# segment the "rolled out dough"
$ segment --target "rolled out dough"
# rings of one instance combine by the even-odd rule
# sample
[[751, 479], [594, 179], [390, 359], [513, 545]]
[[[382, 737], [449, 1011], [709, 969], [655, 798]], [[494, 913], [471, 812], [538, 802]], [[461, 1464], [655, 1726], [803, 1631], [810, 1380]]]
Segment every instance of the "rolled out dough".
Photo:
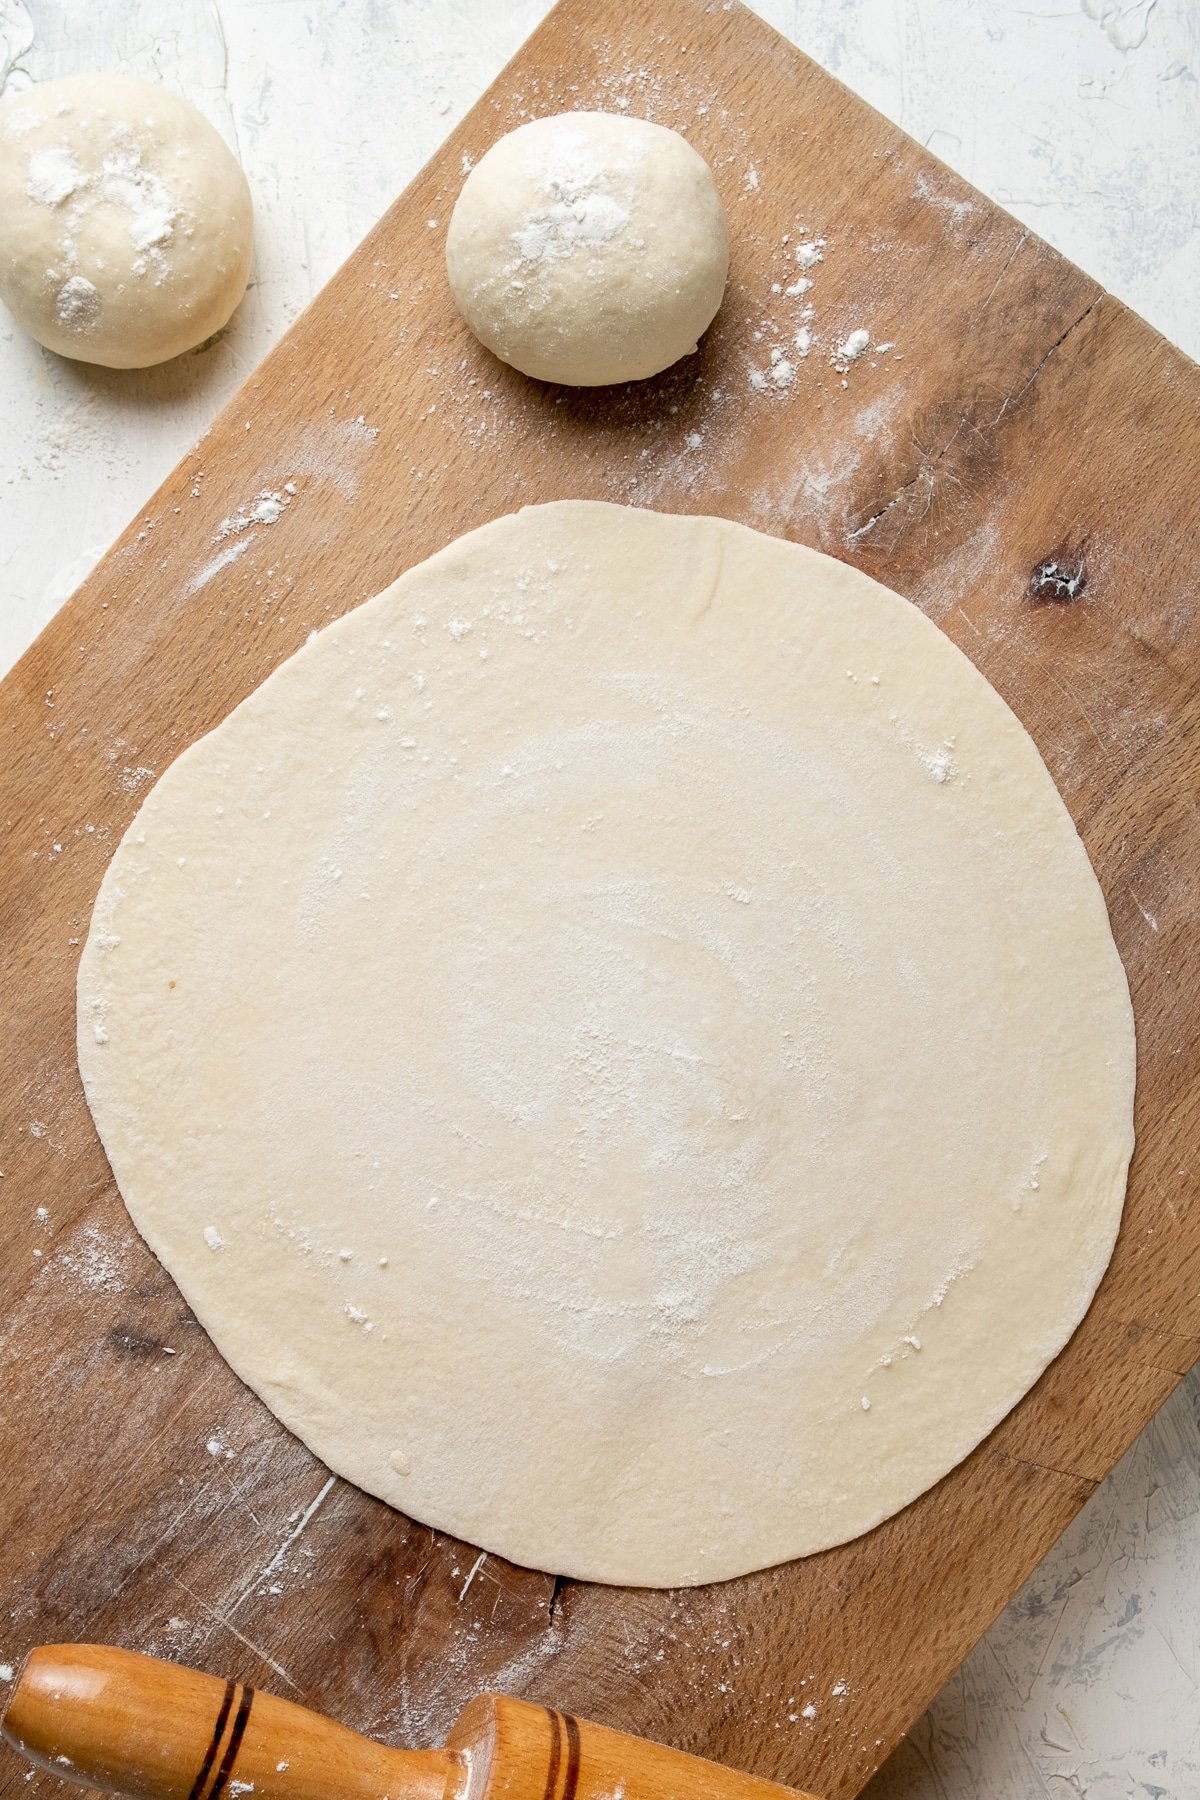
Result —
[[730, 523], [571, 501], [528, 509], [468, 534], [309, 642], [158, 781], [103, 881], [79, 974], [79, 1056], [89, 1101], [131, 1215], [233, 1367], [332, 1468], [419, 1519], [525, 1564], [601, 1581], [670, 1586], [729, 1576], [846, 1540], [901, 1508], [966, 1455], [1030, 1386], [1082, 1318], [1114, 1245], [1132, 1142], [1134, 1039], [1127, 985], [1085, 850], [1031, 740], [991, 686], [917, 609], [846, 565]]

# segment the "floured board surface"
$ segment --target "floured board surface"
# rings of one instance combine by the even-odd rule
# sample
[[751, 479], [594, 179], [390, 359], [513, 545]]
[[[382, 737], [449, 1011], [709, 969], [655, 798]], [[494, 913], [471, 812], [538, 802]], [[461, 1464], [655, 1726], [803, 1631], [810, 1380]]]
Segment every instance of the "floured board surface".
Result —
[[[1193, 563], [1199, 518], [1200, 374], [1149, 328], [736, 5], [565, 0], [198, 445], [0, 689], [6, 860], [1, 888], [6, 1074], [0, 1105], [3, 1430], [0, 1664], [42, 1639], [104, 1638], [268, 1685], [399, 1744], [438, 1741], [470, 1693], [495, 1685], [845, 1800], [856, 1793], [1200, 1351], [1200, 1224], [1195, 1215], [1199, 640]], [[1138, 1152], [1115, 1262], [1083, 1327], [1032, 1393], [962, 1467], [900, 1516], [848, 1547], [723, 1586], [677, 1594], [595, 1588], [514, 1569], [401, 1517], [326, 1474], [227, 1370], [127, 1221], [85, 1106], [74, 1062], [74, 967], [103, 868], [150, 781], [308, 635], [463, 530], [524, 503], [567, 494], [728, 516], [847, 558], [919, 603], [976, 662], [1031, 730], [1079, 825], [1106, 892], [1139, 1024]], [[456, 318], [442, 275], [443, 230], [467, 160], [529, 114], [575, 107], [622, 108], [682, 129], [715, 166], [734, 229], [732, 286], [699, 356], [641, 387], [588, 394], [536, 386], [487, 357]], [[12, 1794], [50, 1789], [5, 1752], [0, 1779]], [[892, 349], [836, 356], [855, 330]]]

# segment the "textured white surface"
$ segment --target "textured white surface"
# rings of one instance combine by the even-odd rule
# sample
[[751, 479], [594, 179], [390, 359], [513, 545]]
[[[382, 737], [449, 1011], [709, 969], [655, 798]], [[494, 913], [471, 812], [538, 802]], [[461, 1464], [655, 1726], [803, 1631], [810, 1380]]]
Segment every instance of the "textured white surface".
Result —
[[[0, 319], [0, 669], [11, 663], [148, 494], [544, 14], [543, 0], [215, 0], [0, 0], [0, 86], [92, 68], [119, 68], [165, 82], [194, 100], [236, 147], [248, 171], [257, 209], [257, 266], [252, 289], [231, 330], [203, 355], [138, 376], [88, 369], [52, 358]], [[757, 0], [763, 16], [912, 134], [1082, 265], [1193, 355], [1200, 354], [1200, 2], [1186, 0]], [[1128, 1800], [1190, 1800], [1200, 1789], [1200, 1380], [1187, 1380], [983, 1641], [870, 1790], [871, 1800]]]

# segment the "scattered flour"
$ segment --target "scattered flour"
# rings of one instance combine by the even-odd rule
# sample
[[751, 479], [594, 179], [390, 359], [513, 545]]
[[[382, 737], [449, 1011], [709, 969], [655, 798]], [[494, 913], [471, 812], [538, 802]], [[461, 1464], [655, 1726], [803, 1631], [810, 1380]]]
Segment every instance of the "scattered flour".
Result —
[[[221, 521], [212, 541], [220, 543], [233, 538], [220, 553], [192, 576], [183, 589], [183, 597], [190, 597], [205, 587], [219, 573], [234, 562], [250, 547], [254, 533], [253, 528], [276, 524], [297, 493], [295, 481], [288, 481], [279, 489], [263, 488], [252, 502], [246, 503], [233, 514]], [[194, 497], [198, 492], [198, 487], [193, 489]]]
[[934, 782], [941, 784], [950, 781], [957, 771], [952, 755], [948, 749], [942, 748], [931, 751], [918, 747], [917, 752], [918, 760]]
[[823, 261], [827, 242], [826, 237], [808, 237], [804, 226], [799, 226], [795, 234], [801, 241], [793, 244], [793, 232], [784, 233], [779, 252], [805, 272], [788, 281], [776, 280], [771, 283], [771, 295], [802, 304], [797, 308], [788, 308], [790, 316], [785, 323], [765, 316], [752, 334], [755, 341], [769, 343], [769, 365], [766, 369], [752, 364], [747, 369], [748, 384], [756, 392], [783, 394], [793, 387], [797, 376], [796, 361], [807, 357], [812, 346], [814, 334], [814, 305], [805, 298], [814, 287], [812, 272]]
[[116, 777], [118, 786], [126, 793], [135, 794], [145, 782], [154, 779], [155, 771], [143, 765], [134, 766], [126, 765]]
[[190, 597], [207, 585], [221, 570], [235, 562], [251, 545], [253, 537], [242, 537], [230, 545], [195, 574], [184, 589], [184, 597]]
[[769, 375], [776, 388], [783, 389], [790, 387], [795, 379], [795, 366], [784, 354], [782, 350], [777, 347], [771, 350], [771, 364]]
[[379, 428], [367, 424], [362, 413], [355, 418], [338, 420], [331, 414], [328, 419], [305, 427], [289, 447], [287, 457], [261, 470], [261, 478], [277, 485], [285, 502], [297, 492], [296, 477], [305, 477], [331, 485], [348, 498], [353, 498], [358, 491], [360, 465], [379, 440]]
[[97, 1291], [120, 1292], [124, 1289], [123, 1272], [118, 1254], [96, 1225], [86, 1225], [75, 1240], [58, 1250], [50, 1266], [60, 1269], [77, 1280], [82, 1287]]
[[[911, 198], [921, 200], [946, 212], [953, 225], [958, 225], [975, 210], [974, 203], [968, 199], [954, 199], [935, 190], [925, 174], [921, 173], [917, 177]], [[1087, 10], [1086, 0], [1083, 9]]]
[[[764, 316], [750, 333], [754, 341], [770, 345], [770, 366], [752, 363], [747, 364], [747, 380], [752, 390], [761, 393], [779, 393], [791, 388], [799, 371], [795, 365], [809, 356], [817, 339], [816, 307], [808, 296], [814, 292], [819, 267], [826, 259], [828, 240], [825, 236], [809, 236], [807, 227], [799, 226], [795, 233], [784, 233], [778, 253], [803, 271], [790, 280], [778, 279], [771, 283], [770, 293], [786, 301], [801, 302], [788, 320]], [[881, 356], [896, 349], [893, 342], [872, 345], [871, 334], [866, 326], [856, 326], [835, 339], [828, 363], [844, 378], [854, 364], [870, 351]], [[842, 378], [841, 388], [848, 388], [849, 382]]]
[[287, 486], [282, 490], [262, 489], [253, 503], [244, 506], [235, 513], [222, 521], [215, 535], [215, 541], [220, 541], [241, 533], [255, 525], [267, 525], [276, 523], [284, 510], [290, 503], [294, 491], [294, 485], [289, 493]]

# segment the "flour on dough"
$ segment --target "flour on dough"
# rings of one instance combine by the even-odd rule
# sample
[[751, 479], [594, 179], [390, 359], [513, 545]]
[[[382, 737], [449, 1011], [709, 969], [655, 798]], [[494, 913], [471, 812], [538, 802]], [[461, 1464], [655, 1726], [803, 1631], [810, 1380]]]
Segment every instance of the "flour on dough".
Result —
[[844, 1541], [897, 1511], [964, 1457], [1027, 1390], [1079, 1323], [1113, 1248], [1132, 1143], [1134, 1037], [1127, 985], [1085, 849], [1028, 734], [980, 674], [918, 610], [847, 565], [727, 522], [570, 501], [527, 509], [466, 535], [316, 637], [169, 769], [148, 796], [107, 871], [79, 971], [79, 1056], [89, 1101], [131, 1215], [233, 1367], [332, 1468], [417, 1518], [529, 1566], [610, 1582], [674, 1586], [730, 1576]]

